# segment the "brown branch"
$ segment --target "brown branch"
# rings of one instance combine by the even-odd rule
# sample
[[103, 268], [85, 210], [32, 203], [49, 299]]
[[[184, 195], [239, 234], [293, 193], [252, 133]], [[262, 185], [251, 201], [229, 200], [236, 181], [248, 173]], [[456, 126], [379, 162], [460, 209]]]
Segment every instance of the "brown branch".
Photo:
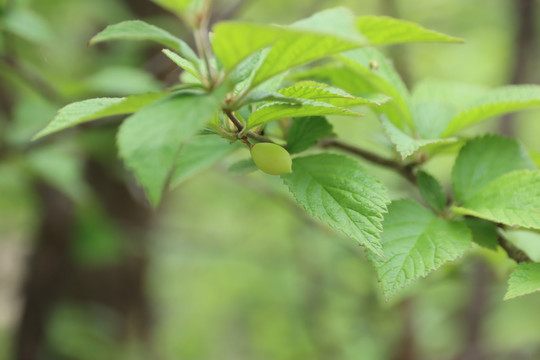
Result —
[[499, 245], [504, 249], [508, 256], [508, 257], [512, 259], [518, 263], [529, 263], [533, 262], [531, 258], [522, 250], [517, 247], [509, 241], [502, 236], [499, 236], [498, 241]]
[[417, 177], [414, 171], [415, 166], [419, 164], [415, 163], [411, 163], [405, 165], [393, 160], [385, 158], [360, 148], [342, 142], [334, 138], [327, 138], [319, 141], [319, 146], [323, 148], [336, 148], [358, 156], [372, 163], [392, 170], [397, 172], [414, 185], [417, 183]]

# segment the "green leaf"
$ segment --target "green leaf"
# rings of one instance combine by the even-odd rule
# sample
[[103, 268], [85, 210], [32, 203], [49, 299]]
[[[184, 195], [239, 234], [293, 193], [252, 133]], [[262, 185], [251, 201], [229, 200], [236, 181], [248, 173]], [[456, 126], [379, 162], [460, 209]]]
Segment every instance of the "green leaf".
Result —
[[374, 264], [386, 298], [388, 299], [395, 295], [400, 289], [421, 276], [425, 277], [430, 272], [438, 268], [445, 263], [460, 258], [471, 245], [471, 235], [469, 230], [463, 222], [455, 222], [440, 218], [419, 204], [411, 200], [399, 200], [391, 203], [388, 208], [388, 213], [384, 219], [383, 226], [384, 230], [381, 236], [381, 240], [385, 258], [374, 258]]
[[452, 177], [454, 197], [457, 202], [463, 202], [475, 194], [488, 184], [504, 174], [515, 170], [530, 169], [535, 169], [534, 164], [524, 148], [515, 140], [496, 135], [488, 135], [470, 140], [461, 150], [457, 158], [452, 171]]
[[458, 214], [469, 215], [495, 222], [513, 226], [521, 226], [527, 228], [540, 229], [540, 171], [517, 170], [503, 175], [499, 177], [485, 186], [463, 202], [462, 207], [453, 207], [452, 210]]
[[425, 149], [431, 147], [442, 146], [454, 143], [459, 140], [455, 138], [441, 139], [417, 139], [406, 133], [389, 121], [385, 114], [381, 114], [380, 117], [381, 123], [386, 134], [392, 143], [395, 145], [396, 149], [404, 159], [421, 149]]
[[212, 135], [202, 135], [194, 138], [190, 141], [184, 144], [181, 149], [175, 166], [175, 170], [171, 180], [171, 187], [175, 187], [183, 181], [194, 174], [204, 169], [209, 167], [243, 145], [240, 143], [231, 144], [226, 140], [218, 136]]
[[259, 170], [258, 169], [252, 158], [248, 158], [248, 159], [241, 160], [235, 163], [234, 163], [229, 167], [228, 172], [229, 172], [233, 174], [245, 174]]
[[361, 34], [369, 40], [372, 45], [393, 44], [400, 43], [423, 42], [449, 42], [460, 43], [465, 41], [461, 39], [454, 37], [435, 31], [427, 29], [415, 23], [385, 16], [362, 16], [357, 19], [357, 27]]
[[255, 103], [265, 101], [272, 101], [286, 103], [297, 104], [301, 104], [302, 100], [294, 98], [288, 97], [279, 93], [263, 90], [256, 90], [249, 93], [246, 97], [237, 107], [240, 108], [252, 103]]
[[208, 122], [217, 114], [219, 102], [211, 95], [197, 95], [175, 94], [147, 106], [125, 120], [120, 128], [117, 141], [120, 155], [124, 160], [128, 168], [132, 169], [140, 183], [145, 189], [152, 204], [157, 205], [167, 184], [170, 175], [174, 168], [182, 144], [197, 133]]
[[386, 57], [376, 50], [372, 48], [364, 48], [347, 52], [337, 57], [345, 66], [358, 75], [347, 76], [344, 80], [339, 83], [334, 83], [334, 85], [346, 89], [354, 94], [363, 93], [380, 93], [389, 96], [392, 100], [381, 106], [378, 111], [385, 114], [390, 121], [398, 128], [403, 130], [413, 127], [412, 115], [411, 111], [412, 105], [409, 92], [400, 76]]
[[448, 136], [470, 125], [474, 124], [491, 117], [513, 112], [532, 108], [540, 106], [540, 85], [513, 85], [499, 88], [492, 90], [486, 95], [480, 98], [473, 104], [462, 111], [452, 119], [442, 136]]
[[339, 107], [348, 107], [364, 105], [371, 105], [380, 106], [381, 104], [376, 102], [358, 97], [350, 94], [343, 90], [325, 84], [312, 81], [301, 81], [289, 87], [280, 89], [279, 93], [285, 96], [294, 98], [309, 99], [324, 102]]
[[[214, 27], [214, 35], [213, 45], [214, 51], [226, 70], [230, 71], [251, 54], [261, 49], [271, 46], [262, 64], [256, 71], [250, 86], [252, 88], [272, 77], [294, 67], [337, 53], [365, 45], [365, 41], [358, 35], [353, 26], [346, 26], [348, 21], [352, 23], [352, 15], [342, 8], [327, 10], [317, 14], [310, 18], [287, 27], [272, 25], [265, 25], [242, 22], [222, 22]], [[335, 20], [341, 15], [341, 25]], [[345, 36], [344, 32], [348, 27], [350, 31]]]
[[540, 291], [540, 263], [525, 263], [518, 265], [510, 276], [508, 289], [503, 300], [511, 299], [520, 296]]
[[381, 224], [388, 200], [385, 187], [354, 160], [344, 156], [325, 153], [303, 157], [293, 159], [293, 173], [281, 176], [282, 180], [286, 184], [298, 203], [302, 205], [308, 213], [326, 222], [333, 228], [342, 232], [358, 241], [377, 257], [382, 256], [381, 245], [379, 241], [379, 234], [382, 229]]
[[307, 18], [296, 22], [290, 26], [296, 29], [302, 29], [339, 35], [347, 37], [361, 38], [360, 35], [356, 29], [354, 14], [347, 7], [335, 7], [318, 12]]
[[483, 247], [496, 251], [498, 247], [498, 237], [497, 228], [494, 223], [480, 219], [476, 218], [465, 218], [464, 220], [467, 225], [472, 232], [473, 240], [474, 242]]
[[198, 64], [199, 60], [197, 56], [187, 43], [162, 29], [139, 20], [131, 20], [109, 26], [93, 37], [90, 41], [90, 45], [102, 42], [117, 40], [128, 40], [153, 41], [170, 48], [194, 64]]
[[255, 70], [259, 67], [266, 56], [266, 50], [264, 49], [256, 52], [252, 54], [242, 61], [229, 75], [231, 82], [238, 85], [243, 82], [248, 80], [253, 74]]
[[423, 81], [416, 85], [412, 94], [414, 106], [414, 119], [415, 129], [422, 138], [429, 139], [435, 139], [440, 138], [450, 122], [458, 113], [474, 104], [480, 98], [488, 93], [489, 89], [483, 86], [459, 83], [457, 82], [428, 79]]
[[86, 100], [70, 104], [59, 110], [55, 118], [42, 130], [34, 136], [34, 140], [39, 138], [79, 124], [104, 117], [116, 115], [127, 114], [135, 112], [144, 106], [157, 100], [165, 96], [165, 93], [152, 93], [150, 94], [139, 95], [122, 98], [99, 98]]
[[294, 118], [288, 133], [287, 140], [287, 150], [292, 154], [301, 152], [311, 147], [316, 145], [319, 140], [331, 134], [332, 132], [332, 125], [324, 117], [316, 116], [312, 117]]
[[273, 120], [291, 117], [298, 117], [324, 115], [341, 115], [360, 116], [362, 115], [348, 109], [334, 106], [324, 102], [310, 100], [306, 100], [301, 104], [294, 104], [278, 102], [269, 103], [262, 106], [252, 113], [248, 120], [247, 130], [263, 124]]
[[430, 207], [436, 211], [441, 211], [445, 208], [446, 204], [446, 196], [439, 182], [434, 177], [427, 173], [423, 171], [419, 171], [417, 175], [417, 182], [419, 190], [422, 196], [426, 202]]
[[196, 78], [200, 80], [200, 75], [197, 69], [193, 64], [193, 63], [187, 60], [174, 52], [167, 49], [163, 49], [162, 52], [177, 65], [181, 68], [193, 75]]

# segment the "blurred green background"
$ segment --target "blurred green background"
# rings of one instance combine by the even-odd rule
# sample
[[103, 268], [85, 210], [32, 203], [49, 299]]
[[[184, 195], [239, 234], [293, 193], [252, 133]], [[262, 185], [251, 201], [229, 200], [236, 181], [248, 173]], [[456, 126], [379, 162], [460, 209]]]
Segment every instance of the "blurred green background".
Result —
[[[244, 150], [187, 180], [170, 194], [157, 214], [146, 206], [138, 189], [115, 155], [114, 134], [119, 118], [65, 132], [32, 146], [28, 140], [53, 117], [58, 107], [87, 97], [118, 96], [156, 90], [177, 82], [179, 71], [153, 44], [121, 42], [87, 48], [88, 39], [109, 24], [138, 17], [192, 41], [183, 24], [148, 0], [2, 0], [0, 31], [0, 359], [74, 359], [78, 360], [169, 359], [311, 359], [422, 360], [540, 359], [540, 293], [503, 302], [506, 278], [514, 265], [503, 253], [476, 248], [466, 256], [414, 284], [388, 303], [383, 301], [374, 272], [358, 245], [300, 211], [277, 179], [259, 173], [236, 175], [226, 172], [230, 164], [249, 155]], [[466, 39], [465, 45], [418, 44], [384, 48], [411, 87], [423, 79], [432, 78], [494, 86], [515, 82], [536, 83], [540, 81], [539, 27], [540, 6], [533, 0], [494, 0], [479, 2], [464, 0], [337, 0], [216, 1], [215, 17], [288, 24], [330, 6], [345, 5], [359, 15], [386, 14], [417, 22], [434, 29]], [[338, 135], [365, 148], [390, 155], [375, 116], [330, 119]], [[540, 153], [540, 111], [529, 111], [505, 123], [495, 119], [473, 127], [468, 133], [499, 132], [516, 136], [535, 153]], [[393, 173], [364, 164], [387, 184], [393, 199], [419, 195]], [[540, 260], [540, 235], [516, 230], [512, 238], [536, 260]], [[448, 189], [452, 155], [430, 161], [427, 166]]]

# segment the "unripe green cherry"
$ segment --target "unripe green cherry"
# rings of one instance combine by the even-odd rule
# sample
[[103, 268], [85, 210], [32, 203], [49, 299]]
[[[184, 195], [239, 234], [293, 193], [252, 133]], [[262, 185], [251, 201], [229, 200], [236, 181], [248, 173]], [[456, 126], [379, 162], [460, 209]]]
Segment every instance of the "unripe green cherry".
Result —
[[292, 171], [292, 161], [289, 153], [281, 146], [271, 143], [257, 143], [251, 148], [250, 152], [254, 162], [259, 169], [264, 172], [271, 175], [279, 175], [293, 172]]

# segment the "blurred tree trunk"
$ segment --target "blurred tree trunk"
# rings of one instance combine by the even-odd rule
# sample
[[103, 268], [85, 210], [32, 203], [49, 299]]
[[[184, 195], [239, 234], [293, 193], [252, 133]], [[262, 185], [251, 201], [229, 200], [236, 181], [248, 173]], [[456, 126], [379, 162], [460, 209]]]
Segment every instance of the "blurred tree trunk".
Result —
[[[535, 30], [536, 20], [535, 16], [537, 7], [536, 0], [515, 0], [511, 2], [515, 10], [513, 14], [515, 24], [517, 25], [514, 42], [515, 46], [513, 66], [511, 70], [510, 83], [517, 84], [531, 82], [532, 66], [536, 59], [538, 38]], [[503, 116], [500, 125], [500, 132], [505, 135], [510, 136], [515, 136], [515, 132], [514, 121], [516, 117], [516, 113], [512, 113]]]
[[136, 254], [126, 253], [117, 264], [89, 268], [79, 265], [73, 259], [72, 246], [75, 240], [75, 228], [76, 205], [65, 195], [57, 189], [42, 183], [35, 185], [40, 203], [41, 222], [34, 240], [34, 250], [28, 264], [26, 282], [23, 293], [25, 301], [15, 343], [15, 360], [34, 360], [43, 358], [48, 320], [55, 306], [63, 300], [75, 301], [82, 305], [89, 302], [100, 304], [111, 309], [119, 315], [123, 324], [121, 333], [117, 334], [119, 340], [125, 339], [130, 331], [130, 325], [134, 325], [139, 339], [149, 347], [150, 343], [152, 325], [149, 301], [145, 291], [144, 281], [147, 262], [145, 241], [152, 217], [150, 208], [137, 201], [124, 182], [115, 178], [115, 167], [108, 167], [88, 159], [86, 169], [87, 181], [106, 212], [106, 216], [123, 232], [124, 241], [129, 242], [125, 249], [137, 249]]
[[462, 319], [464, 342], [461, 352], [454, 360], [488, 360], [490, 357], [484, 348], [482, 333], [484, 323], [489, 312], [489, 302], [490, 296], [489, 291], [489, 287], [492, 281], [492, 276], [490, 267], [482, 258], [475, 258], [472, 262], [471, 275], [466, 277], [470, 279], [469, 295], [469, 299], [462, 312]]
[[34, 249], [27, 266], [27, 278], [23, 293], [25, 302], [15, 342], [15, 360], [29, 360], [38, 359], [46, 330], [48, 317], [51, 308], [57, 300], [65, 283], [65, 276], [73, 271], [69, 256], [69, 245], [74, 217], [74, 204], [60, 191], [44, 183], [39, 182], [34, 186], [39, 199], [40, 211], [42, 218], [35, 239]]

